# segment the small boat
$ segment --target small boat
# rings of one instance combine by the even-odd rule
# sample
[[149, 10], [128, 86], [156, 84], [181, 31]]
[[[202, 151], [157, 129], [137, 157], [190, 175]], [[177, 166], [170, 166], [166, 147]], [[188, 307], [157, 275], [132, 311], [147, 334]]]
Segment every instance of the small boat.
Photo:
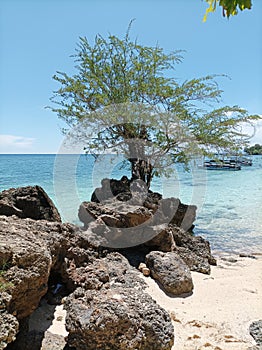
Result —
[[235, 161], [241, 165], [242, 166], [252, 166], [252, 158], [247, 156], [243, 156], [245, 155], [241, 156], [232, 156], [231, 159]]
[[230, 160], [216, 160], [210, 159], [212, 160], [205, 161], [201, 167], [206, 169], [209, 170], [219, 170], [236, 171], [241, 170], [241, 165], [237, 162], [233, 160], [229, 159]]

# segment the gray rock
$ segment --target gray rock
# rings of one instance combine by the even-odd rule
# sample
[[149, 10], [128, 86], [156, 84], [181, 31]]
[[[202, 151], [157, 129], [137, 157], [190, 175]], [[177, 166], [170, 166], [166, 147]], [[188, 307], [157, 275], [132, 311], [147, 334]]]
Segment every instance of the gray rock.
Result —
[[69, 266], [66, 271], [68, 279], [74, 287], [69, 289], [72, 290], [81, 287], [87, 290], [99, 290], [104, 287], [108, 288], [113, 285], [129, 287], [134, 287], [142, 289], [144, 282], [138, 277], [137, 270], [131, 267], [127, 259], [121, 254], [116, 252], [112, 252], [103, 257], [96, 259], [89, 263], [78, 267], [72, 263]]
[[[176, 246], [176, 250], [192, 270], [206, 273], [210, 273], [210, 268], [207, 268], [207, 272], [202, 271], [204, 266], [209, 264], [212, 265], [216, 265], [216, 259], [212, 256], [209, 242], [200, 236], [195, 236], [189, 233], [182, 230], [178, 230], [174, 227], [172, 227], [173, 236]], [[179, 249], [181, 248], [187, 248], [185, 249]]]
[[36, 220], [40, 220], [42, 219], [50, 221], [61, 221], [61, 218], [57, 210], [52, 201], [45, 192], [42, 187], [38, 186], [26, 186], [28, 187], [13, 188], [0, 192], [0, 215], [10, 216], [15, 215], [21, 218], [31, 218]]
[[[112, 201], [117, 201], [119, 206], [121, 202], [128, 202], [128, 204], [135, 205], [149, 209], [153, 214], [157, 214], [154, 218], [154, 225], [164, 224], [168, 224], [170, 223], [178, 226], [186, 230], [191, 230], [196, 216], [196, 206], [183, 204], [178, 198], [172, 198], [162, 199], [162, 195], [158, 193], [154, 193], [148, 189], [142, 181], [138, 181], [132, 182], [124, 175], [121, 180], [109, 179], [103, 179], [101, 183], [101, 187], [96, 189], [91, 196], [91, 202], [100, 203], [104, 205]], [[79, 219], [87, 225], [93, 218], [98, 218], [94, 211], [91, 214], [89, 211], [88, 202], [84, 202], [79, 211]], [[108, 218], [110, 225], [111, 223], [114, 227], [118, 227], [116, 223]], [[120, 226], [123, 227], [131, 227], [129, 226]]]
[[122, 203], [116, 200], [112, 200], [105, 203], [84, 202], [80, 205], [79, 212], [79, 218], [83, 223], [84, 221], [86, 228], [90, 222], [99, 218], [104, 222], [106, 226], [118, 228], [127, 228], [137, 226], [151, 219], [152, 215], [152, 211], [140, 205], [131, 205], [126, 203]]
[[20, 320], [30, 315], [37, 306], [42, 296], [47, 292], [48, 286], [48, 281], [51, 269], [60, 272], [63, 265], [63, 261], [67, 251], [74, 241], [71, 237], [73, 226], [68, 224], [64, 225], [60, 223], [51, 222], [43, 220], [21, 219], [15, 216], [10, 217], [4, 216], [0, 216], [0, 269], [4, 270], [2, 274], [4, 277], [6, 286], [5, 291], [11, 295], [11, 299], [8, 305], [7, 311], [16, 316]]
[[261, 347], [262, 349], [262, 320], [260, 320], [252, 322], [249, 328], [249, 331], [251, 335], [255, 340], [257, 345]]
[[177, 226], [180, 227], [186, 231], [190, 230], [194, 227], [193, 224], [194, 220], [195, 222], [196, 215], [196, 211], [197, 207], [193, 205], [188, 205], [181, 203], [180, 199], [174, 198], [170, 198], [162, 199], [159, 203], [159, 207], [162, 212], [163, 212], [164, 216], [168, 218], [169, 219], [167, 223], [169, 223]]
[[69, 333], [68, 338], [68, 344], [78, 350], [133, 350], [137, 349], [144, 350], [170, 350], [174, 341], [174, 337], [173, 328], [169, 314], [159, 306], [156, 303], [152, 298], [141, 290], [135, 288], [116, 287], [108, 289], [103, 289], [98, 293], [93, 290], [86, 290], [79, 288], [67, 298], [66, 305], [67, 312], [66, 323], [66, 327]]
[[17, 321], [16, 317], [6, 312], [1, 312], [0, 315], [0, 350], [3, 350], [8, 344], [12, 342], [16, 339], [16, 335], [18, 331], [19, 325], [18, 321]]
[[189, 268], [183, 261], [178, 254], [174, 252], [170, 252], [166, 253], [157, 251], [151, 251], [146, 257], [146, 263], [151, 272], [152, 277], [162, 286], [166, 293], [170, 293], [173, 295], [179, 295], [184, 293], [188, 293], [192, 292], [193, 288], [193, 283]]
[[18, 331], [19, 327], [19, 325], [18, 321], [15, 316], [11, 315], [7, 310], [9, 304], [11, 299], [10, 295], [4, 291], [0, 289], [0, 350], [3, 350], [8, 344], [12, 342], [16, 339], [16, 335]]

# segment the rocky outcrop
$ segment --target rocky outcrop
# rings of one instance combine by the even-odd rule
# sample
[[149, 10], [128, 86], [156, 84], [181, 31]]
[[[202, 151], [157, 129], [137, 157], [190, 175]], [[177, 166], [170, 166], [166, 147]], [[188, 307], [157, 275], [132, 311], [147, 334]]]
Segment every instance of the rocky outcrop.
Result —
[[35, 221], [30, 222], [29, 219], [22, 221], [15, 217], [9, 217], [0, 216], [1, 228], [0, 239], [1, 243], [0, 254], [0, 260], [4, 273], [4, 277], [7, 285], [6, 290], [12, 297], [8, 307], [8, 311], [15, 314], [19, 320], [29, 315], [37, 306], [41, 298], [47, 291], [48, 280], [52, 262], [51, 254], [40, 238], [31, 231], [36, 230]]
[[[101, 349], [106, 349], [109, 334], [112, 339], [112, 349], [121, 349], [120, 344], [125, 344], [123, 348], [135, 349], [138, 343], [141, 349], [171, 349], [173, 342], [173, 328], [168, 314], [155, 303], [142, 289], [143, 284], [136, 269], [132, 268], [127, 260], [119, 253], [99, 252], [91, 246], [86, 233], [73, 225], [50, 222], [42, 220], [20, 219], [14, 216], [10, 217], [0, 216], [1, 231], [0, 238], [1, 243], [0, 256], [1, 266], [5, 268], [4, 276], [6, 284], [5, 292], [9, 299], [1, 315], [3, 323], [1, 339], [4, 348], [8, 342], [14, 341], [18, 328], [18, 320], [24, 320], [37, 307], [41, 297], [47, 292], [51, 272], [60, 274], [61, 279], [68, 288], [68, 292], [73, 292], [66, 303], [67, 313], [67, 328], [69, 332], [68, 343], [75, 347], [76, 339], [89, 339], [93, 333], [93, 342], [100, 338]], [[108, 312], [104, 314], [104, 322], [96, 330], [92, 322], [98, 322], [95, 316], [98, 311], [94, 312], [90, 327], [85, 323], [88, 316], [86, 305], [80, 303], [78, 295], [79, 290], [84, 291], [84, 296], [90, 300], [91, 311], [95, 305], [97, 309], [105, 307]], [[112, 303], [111, 294], [122, 295], [123, 303], [118, 300]], [[75, 330], [74, 325], [81, 321], [85, 322]], [[123, 310], [119, 309], [119, 303], [124, 305]], [[80, 315], [85, 315], [83, 319], [78, 319]], [[146, 308], [138, 311], [142, 305]], [[116, 311], [116, 307], [119, 311], [118, 317]], [[76, 348], [81, 349], [81, 343]], [[47, 294], [51, 293], [50, 286]], [[123, 327], [124, 323], [129, 327]]]
[[173, 295], [178, 295], [192, 292], [193, 288], [193, 283], [189, 268], [185, 264], [178, 254], [174, 252], [170, 252], [166, 253], [157, 251], [151, 251], [146, 257], [146, 263], [149, 268], [154, 279], [160, 284], [164, 291]]
[[[215, 264], [208, 242], [184, 230], [185, 225], [191, 228], [195, 217], [195, 206], [184, 206], [177, 198], [163, 199], [160, 194], [146, 191], [140, 182], [132, 182], [123, 177], [120, 181], [114, 180], [103, 180], [101, 191], [95, 192], [93, 196], [94, 202], [84, 202], [79, 209], [79, 217], [85, 224], [83, 229], [71, 224], [61, 223], [59, 214], [44, 191], [39, 186], [3, 191], [0, 197], [0, 213], [6, 214], [0, 217], [0, 320], [1, 324], [0, 339], [0, 350], [4, 349], [16, 336], [19, 321], [21, 327], [26, 324], [27, 318], [39, 304], [40, 299], [44, 294], [50, 304], [58, 304], [66, 294], [65, 307], [67, 311], [66, 325], [68, 333], [68, 345], [76, 349], [89, 349], [170, 350], [174, 341], [173, 327], [169, 315], [144, 291], [145, 285], [138, 269], [139, 263], [143, 262], [141, 270], [145, 275], [155, 278], [165, 291], [174, 295], [191, 292], [193, 288], [190, 270], [210, 273], [210, 264]], [[35, 334], [36, 338], [40, 341], [41, 335]], [[21, 349], [25, 347], [19, 339]], [[24, 333], [20, 331], [20, 336], [24, 337]], [[13, 349], [19, 348], [13, 343]], [[25, 326], [23, 332], [28, 333]]]
[[99, 247], [107, 247], [115, 249], [142, 245], [151, 249], [165, 252], [176, 251], [190, 269], [190, 270], [208, 274], [210, 273], [210, 265], [215, 265], [216, 261], [211, 254], [209, 242], [200, 237], [193, 236], [190, 232], [187, 232], [180, 227], [173, 223], [169, 223], [167, 209], [163, 210], [149, 209], [141, 205], [120, 202], [114, 198], [101, 203], [86, 202], [82, 203], [79, 209], [79, 217], [81, 221], [85, 223], [86, 234], [91, 243]]
[[153, 300], [150, 296], [143, 292], [134, 288], [127, 289], [118, 287], [112, 289], [103, 289], [98, 293], [92, 290], [86, 291], [80, 288], [75, 291], [67, 300], [67, 309], [68, 315], [66, 320], [67, 330], [69, 331], [68, 344], [73, 347], [80, 350], [132, 350], [136, 349], [147, 350], [170, 350], [173, 344], [173, 328], [168, 314], [160, 307]]
[[260, 320], [252, 322], [249, 328], [249, 331], [251, 335], [255, 340], [258, 347], [261, 348], [262, 348], [262, 320]]
[[99, 266], [96, 275], [91, 274], [89, 279], [99, 281], [100, 283], [83, 284], [82, 287], [77, 288], [66, 300], [67, 315], [66, 320], [66, 327], [69, 333], [68, 338], [68, 344], [76, 349], [103, 350], [132, 350], [136, 349], [147, 350], [166, 350], [171, 349], [174, 339], [174, 335], [170, 317], [168, 313], [163, 309], [147, 294], [143, 290], [143, 283], [137, 275], [137, 271], [131, 268], [128, 262], [123, 256], [118, 253], [113, 253], [100, 260]]
[[127, 203], [123, 204], [119, 203], [119, 201], [113, 200], [111, 201], [107, 201], [105, 205], [100, 203], [86, 202], [82, 203], [79, 209], [79, 218], [85, 225], [86, 228], [90, 222], [99, 218], [101, 220], [109, 227], [120, 228], [125, 228], [134, 227], [142, 224], [146, 222], [152, 218], [153, 212], [146, 208], [142, 206], [136, 205], [131, 205]]
[[12, 342], [16, 339], [16, 335], [18, 331], [19, 327], [19, 324], [17, 320], [14, 316], [9, 313], [5, 312], [0, 312], [0, 350], [1, 350], [5, 349], [8, 344]]
[[19, 327], [19, 325], [18, 321], [15, 316], [11, 315], [7, 310], [8, 306], [10, 302], [11, 296], [7, 293], [3, 291], [4, 287], [3, 281], [0, 280], [0, 350], [3, 350], [8, 344], [12, 342], [16, 339], [16, 335], [18, 331]]
[[31, 218], [37, 220], [43, 219], [50, 221], [61, 221], [61, 218], [57, 210], [52, 201], [45, 192], [42, 187], [38, 186], [26, 186], [28, 187], [13, 188], [0, 192], [0, 215], [10, 216], [15, 215], [20, 218]]
[[[91, 197], [91, 202], [96, 203], [108, 203], [118, 201], [127, 202], [132, 205], [137, 205], [151, 210], [154, 215], [154, 225], [162, 223], [169, 223], [174, 224], [186, 230], [191, 230], [196, 216], [196, 206], [182, 204], [180, 200], [176, 198], [171, 198], [163, 199], [161, 194], [157, 193], [154, 193], [146, 188], [142, 182], [138, 180], [134, 181], [129, 180], [125, 175], [121, 180], [107, 179], [102, 180], [101, 184], [101, 188], [97, 188], [93, 193]], [[89, 212], [88, 204], [85, 201], [79, 213], [80, 220], [86, 224], [88, 224], [90, 219], [89, 215], [85, 215], [84, 207], [92, 219], [95, 211]]]
[[183, 260], [190, 269], [191, 271], [195, 271], [207, 274], [211, 273], [210, 272], [210, 265], [216, 265], [216, 259], [212, 256], [210, 247], [209, 242], [205, 240], [199, 236], [195, 236], [174, 225], [170, 224], [163, 230], [152, 239], [144, 244], [149, 247], [154, 250], [165, 252], [175, 251]]

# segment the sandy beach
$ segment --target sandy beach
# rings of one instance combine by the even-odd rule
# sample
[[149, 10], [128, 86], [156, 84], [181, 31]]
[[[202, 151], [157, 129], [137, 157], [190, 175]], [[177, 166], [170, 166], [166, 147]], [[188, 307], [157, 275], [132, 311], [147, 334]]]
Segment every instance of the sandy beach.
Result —
[[[218, 258], [218, 266], [213, 266], [210, 276], [193, 272], [194, 290], [192, 295], [175, 297], [167, 296], [159, 287], [153, 279], [141, 275], [148, 285], [147, 292], [164, 308], [170, 313], [174, 327], [175, 337], [175, 342], [172, 350], [246, 350], [255, 345], [254, 339], [249, 335], [249, 325], [254, 321], [262, 318], [262, 255], [256, 254], [254, 258], [231, 255], [221, 254]], [[39, 308], [31, 319], [30, 330], [40, 329], [45, 332], [45, 338], [50, 338], [49, 333], [62, 337], [67, 335], [65, 328], [65, 312], [62, 305], [55, 307], [45, 304]], [[42, 349], [51, 350], [43, 338]], [[50, 322], [50, 316], [55, 310], [54, 319]], [[49, 321], [47, 321], [48, 327], [44, 325], [45, 316]]]
[[257, 254], [255, 259], [230, 255], [219, 256], [217, 266], [212, 267], [211, 275], [206, 275], [198, 273], [192, 272], [194, 284], [194, 291], [192, 295], [180, 297], [169, 297], [160, 289], [153, 279], [149, 278], [144, 278], [148, 286], [147, 292], [164, 308], [170, 312], [173, 321], [175, 332], [175, 344], [171, 350], [246, 350], [256, 344], [249, 333], [249, 326], [251, 322], [262, 318], [262, 256]]

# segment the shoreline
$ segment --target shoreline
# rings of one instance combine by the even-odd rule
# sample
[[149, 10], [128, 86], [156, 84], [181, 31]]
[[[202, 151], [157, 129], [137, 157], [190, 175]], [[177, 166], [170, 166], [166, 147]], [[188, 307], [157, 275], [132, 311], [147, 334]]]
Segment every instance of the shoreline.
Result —
[[[166, 295], [152, 278], [145, 277], [141, 273], [141, 278], [147, 283], [146, 291], [158, 304], [169, 312], [174, 327], [175, 341], [172, 350], [249, 350], [256, 344], [249, 332], [249, 327], [252, 322], [261, 319], [262, 311], [262, 253], [257, 253], [255, 258], [245, 257], [221, 252], [221, 256], [215, 256], [218, 260], [217, 266], [211, 266], [211, 274], [207, 275], [191, 271], [194, 284], [193, 295], [184, 295], [173, 297]], [[53, 308], [45, 304], [38, 311], [47, 318], [53, 317], [53, 319], [45, 329], [45, 337], [49, 338], [50, 333], [60, 337], [61, 341], [67, 333], [65, 329], [65, 312], [62, 304]], [[31, 330], [38, 330], [42, 323], [42, 332], [44, 321], [36, 311], [30, 322]], [[48, 350], [50, 349], [42, 346], [42, 349]]]
[[262, 311], [262, 256], [258, 253], [255, 259], [247, 257], [240, 257], [236, 255], [219, 256], [217, 266], [211, 266], [211, 275], [205, 275], [195, 272], [191, 272], [194, 284], [194, 290], [192, 295], [188, 296], [169, 297], [158, 287], [155, 281], [144, 277], [148, 286], [146, 290], [156, 302], [170, 313], [174, 327], [175, 335], [175, 342], [172, 350], [247, 350], [256, 344], [249, 332], [249, 327], [252, 322], [261, 319]]

